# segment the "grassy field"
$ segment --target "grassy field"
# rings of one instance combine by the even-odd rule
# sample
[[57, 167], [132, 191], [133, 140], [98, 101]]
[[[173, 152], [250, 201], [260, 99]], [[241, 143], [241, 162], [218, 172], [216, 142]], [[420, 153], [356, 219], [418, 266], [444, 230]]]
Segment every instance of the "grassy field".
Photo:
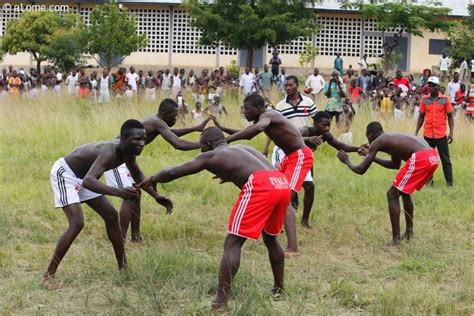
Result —
[[[157, 111], [157, 103], [132, 103], [100, 105], [52, 96], [39, 101], [19, 103], [7, 100], [1, 101], [0, 134], [1, 183], [0, 200], [0, 313], [24, 315], [37, 314], [110, 314], [123, 315], [162, 314], [171, 315], [210, 314], [210, 301], [216, 292], [218, 267], [222, 251], [228, 216], [239, 190], [230, 184], [221, 185], [206, 172], [158, 187], [175, 202], [175, 211], [170, 216], [146, 194], [143, 198], [142, 215], [142, 233], [145, 241], [139, 245], [126, 243], [129, 271], [119, 274], [101, 218], [84, 204], [85, 227], [59, 267], [57, 277], [63, 284], [63, 288], [52, 290], [43, 285], [41, 280], [58, 238], [67, 226], [66, 218], [60, 209], [54, 209], [49, 174], [52, 164], [80, 144], [115, 137], [123, 120], [130, 118], [140, 119]], [[384, 246], [391, 236], [385, 194], [396, 172], [374, 164], [364, 176], [357, 176], [337, 160], [335, 150], [327, 145], [321, 146], [315, 153], [314, 171], [316, 196], [311, 218], [314, 229], [308, 230], [297, 226], [302, 256], [287, 259], [285, 272], [286, 292], [279, 300], [273, 300], [269, 290], [273, 282], [264, 243], [248, 241], [243, 249], [241, 267], [234, 284], [228, 314], [243, 315], [297, 315], [358, 314], [391, 315], [424, 314], [467, 315], [474, 313], [473, 238], [474, 207], [473, 202], [474, 127], [457, 116], [454, 142], [450, 147], [454, 171], [455, 187], [446, 188], [441, 166], [435, 174], [435, 185], [414, 194], [415, 210], [415, 239], [398, 247]], [[148, 176], [163, 168], [190, 160], [198, 151], [178, 152], [159, 138], [144, 150], [138, 162]], [[232, 114], [223, 122], [230, 126], [244, 126], [237, 100], [224, 97], [223, 101]], [[358, 113], [353, 129], [356, 144], [365, 142], [365, 125], [373, 119], [370, 113]], [[411, 119], [401, 122], [385, 122], [386, 131], [414, 132], [415, 122]], [[249, 143], [261, 150], [265, 139], [262, 134]], [[191, 134], [186, 139], [197, 139], [199, 134]], [[118, 206], [121, 201], [112, 197], [113, 204]]]

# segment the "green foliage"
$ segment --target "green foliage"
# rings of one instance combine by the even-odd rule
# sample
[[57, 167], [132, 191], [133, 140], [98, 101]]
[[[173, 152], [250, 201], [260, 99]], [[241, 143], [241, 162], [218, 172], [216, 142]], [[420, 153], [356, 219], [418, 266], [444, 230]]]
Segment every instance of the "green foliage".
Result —
[[87, 31], [87, 51], [91, 54], [97, 54], [103, 57], [105, 61], [105, 67], [110, 70], [114, 66], [111, 61], [116, 57], [122, 57], [122, 59], [141, 48], [147, 45], [147, 36], [137, 34], [135, 18], [130, 18], [125, 8], [121, 9], [115, 1], [112, 1], [103, 6], [94, 8], [89, 19], [91, 23]]
[[[71, 51], [69, 48], [63, 47], [59, 44], [54, 42], [65, 32], [69, 32], [76, 27], [76, 15], [60, 15], [59, 13], [51, 11], [28, 11], [23, 13], [19, 19], [10, 21], [7, 26], [2, 42], [2, 49], [11, 54], [15, 54], [19, 52], [30, 52], [37, 63], [37, 70], [39, 71], [41, 62], [49, 59], [51, 53], [53, 52], [52, 45], [55, 45], [56, 49]], [[81, 51], [79, 46], [77, 54]], [[66, 45], [70, 43], [60, 42]]]
[[310, 63], [312, 63], [319, 53], [319, 48], [315, 47], [312, 43], [306, 43], [304, 46], [303, 50], [299, 55], [299, 64], [307, 70], [309, 66]]
[[468, 6], [469, 14], [468, 18], [461, 22], [457, 22], [455, 26], [450, 29], [448, 33], [448, 39], [450, 43], [449, 47], [447, 48], [447, 52], [453, 60], [453, 64], [457, 66], [461, 63], [464, 58], [470, 60], [474, 55], [474, 4], [471, 4]]
[[81, 63], [83, 60], [83, 51], [85, 44], [85, 34], [82, 23], [82, 21], [80, 24], [78, 19], [78, 24], [69, 29], [60, 29], [53, 34], [51, 44], [45, 49], [44, 53], [53, 64], [66, 72], [74, 68], [77, 63]]
[[286, 43], [300, 36], [310, 36], [315, 29], [314, 12], [310, 8], [315, 1], [306, 0], [288, 1], [266, 0], [255, 1], [237, 0], [217, 0], [212, 2], [196, 0], [186, 0], [183, 5], [194, 20], [191, 24], [202, 31], [201, 45], [216, 45], [221, 42], [237, 49], [253, 49], [263, 47], [268, 43], [273, 46]]
[[239, 78], [240, 68], [236, 60], [232, 60], [230, 63], [230, 65], [228, 65], [226, 70], [228, 75], [232, 76], [233, 79], [235, 79]]

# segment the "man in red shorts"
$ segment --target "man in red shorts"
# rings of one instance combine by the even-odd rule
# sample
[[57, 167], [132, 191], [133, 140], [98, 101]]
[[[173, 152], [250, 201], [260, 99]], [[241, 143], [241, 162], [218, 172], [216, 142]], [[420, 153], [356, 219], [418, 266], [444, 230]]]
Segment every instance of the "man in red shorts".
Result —
[[[313, 154], [310, 148], [306, 146], [298, 129], [286, 118], [280, 112], [270, 109], [266, 109], [263, 97], [257, 94], [251, 94], [244, 99], [243, 110], [243, 114], [249, 122], [254, 122], [254, 124], [242, 130], [231, 129], [221, 126], [215, 119], [214, 121], [217, 127], [231, 135], [226, 139], [228, 143], [241, 139], [251, 139], [263, 131], [285, 154], [285, 158], [280, 162], [279, 169], [287, 178], [291, 188], [293, 197], [299, 192], [306, 176], [312, 167], [313, 161]], [[296, 239], [295, 210], [289, 203], [285, 220], [285, 226], [288, 242], [288, 246], [285, 252], [288, 255], [297, 255], [298, 251], [297, 238]], [[315, 141], [322, 142], [321, 138], [315, 137]]]
[[[373, 161], [384, 167], [391, 169], [399, 169], [402, 160], [406, 161], [405, 165], [401, 168], [387, 194], [390, 218], [392, 227], [392, 239], [389, 245], [398, 245], [402, 238], [400, 235], [400, 210], [399, 197], [401, 195], [405, 212], [406, 228], [403, 238], [409, 240], [413, 235], [413, 220], [414, 208], [411, 194], [416, 190], [420, 190], [428, 181], [432, 176], [439, 164], [439, 159], [436, 150], [430, 147], [427, 142], [414, 136], [400, 133], [384, 133], [382, 126], [379, 122], [372, 122], [367, 125], [366, 135], [370, 145], [368, 148], [364, 146], [360, 148], [359, 154], [364, 155], [365, 159], [357, 166], [351, 163], [347, 154], [343, 151], [339, 151], [337, 157], [353, 171], [358, 174], [364, 174]], [[385, 160], [375, 157], [378, 151], [387, 153], [391, 156], [391, 160]]]
[[189, 162], [175, 167], [165, 169], [141, 182], [138, 187], [145, 188], [158, 182], [162, 183], [207, 170], [219, 177], [222, 182], [231, 182], [242, 189], [233, 209], [228, 224], [228, 234], [226, 239], [218, 277], [218, 292], [212, 303], [213, 310], [226, 305], [229, 297], [229, 291], [233, 278], [238, 270], [240, 263], [241, 248], [247, 239], [258, 239], [261, 233], [268, 251], [274, 279], [273, 293], [279, 293], [283, 288], [284, 264], [284, 252], [276, 237], [280, 233], [291, 194], [290, 188], [285, 176], [274, 168], [257, 150], [247, 146], [229, 146], [220, 130], [215, 127], [211, 127], [202, 132], [200, 141], [202, 153]]

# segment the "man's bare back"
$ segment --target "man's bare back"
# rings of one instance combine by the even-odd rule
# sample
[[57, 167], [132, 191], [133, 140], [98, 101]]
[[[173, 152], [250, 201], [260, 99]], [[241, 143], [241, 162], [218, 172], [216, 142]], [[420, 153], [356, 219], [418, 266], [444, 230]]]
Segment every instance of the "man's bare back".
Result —
[[375, 150], [384, 152], [394, 157], [405, 161], [409, 159], [413, 153], [426, 149], [430, 149], [431, 148], [426, 141], [415, 136], [410, 135], [401, 133], [385, 133], [378, 138], [369, 146]]

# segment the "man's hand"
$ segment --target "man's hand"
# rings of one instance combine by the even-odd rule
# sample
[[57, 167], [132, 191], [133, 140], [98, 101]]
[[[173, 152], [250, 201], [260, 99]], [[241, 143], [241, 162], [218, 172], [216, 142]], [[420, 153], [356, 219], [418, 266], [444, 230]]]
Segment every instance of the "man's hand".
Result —
[[152, 186], [155, 190], [156, 192], [156, 184], [152, 179], [152, 177], [146, 177], [142, 182], [138, 184], [138, 188], [140, 188], [144, 189], [149, 187]]
[[369, 150], [369, 146], [368, 144], [364, 144], [360, 146], [357, 152], [360, 156], [364, 156], [364, 157], [368, 154]]
[[453, 141], [453, 135], [450, 133], [448, 136], [448, 144], [452, 143]]
[[172, 201], [168, 198], [163, 196], [160, 196], [155, 199], [157, 203], [165, 207], [166, 209], [166, 214], [171, 214], [173, 210], [173, 205]]
[[119, 190], [119, 197], [120, 197], [125, 200], [134, 200], [139, 198], [140, 196], [140, 190], [134, 187], [128, 187], [120, 189]]
[[202, 132], [206, 126], [207, 124], [211, 119], [211, 117], [206, 118], [203, 122], [202, 122], [198, 125], [196, 127], [196, 131]]
[[346, 164], [349, 162], [349, 158], [347, 154], [347, 153], [342, 150], [337, 153], [337, 157], [338, 157], [340, 161]]
[[323, 143], [323, 139], [322, 136], [313, 136], [307, 139], [310, 146], [312, 146], [317, 147]]
[[217, 119], [214, 115], [210, 114], [209, 113], [209, 118], [213, 120], [211, 121], [213, 121], [215, 126], [220, 129], [222, 130], [222, 128]]

